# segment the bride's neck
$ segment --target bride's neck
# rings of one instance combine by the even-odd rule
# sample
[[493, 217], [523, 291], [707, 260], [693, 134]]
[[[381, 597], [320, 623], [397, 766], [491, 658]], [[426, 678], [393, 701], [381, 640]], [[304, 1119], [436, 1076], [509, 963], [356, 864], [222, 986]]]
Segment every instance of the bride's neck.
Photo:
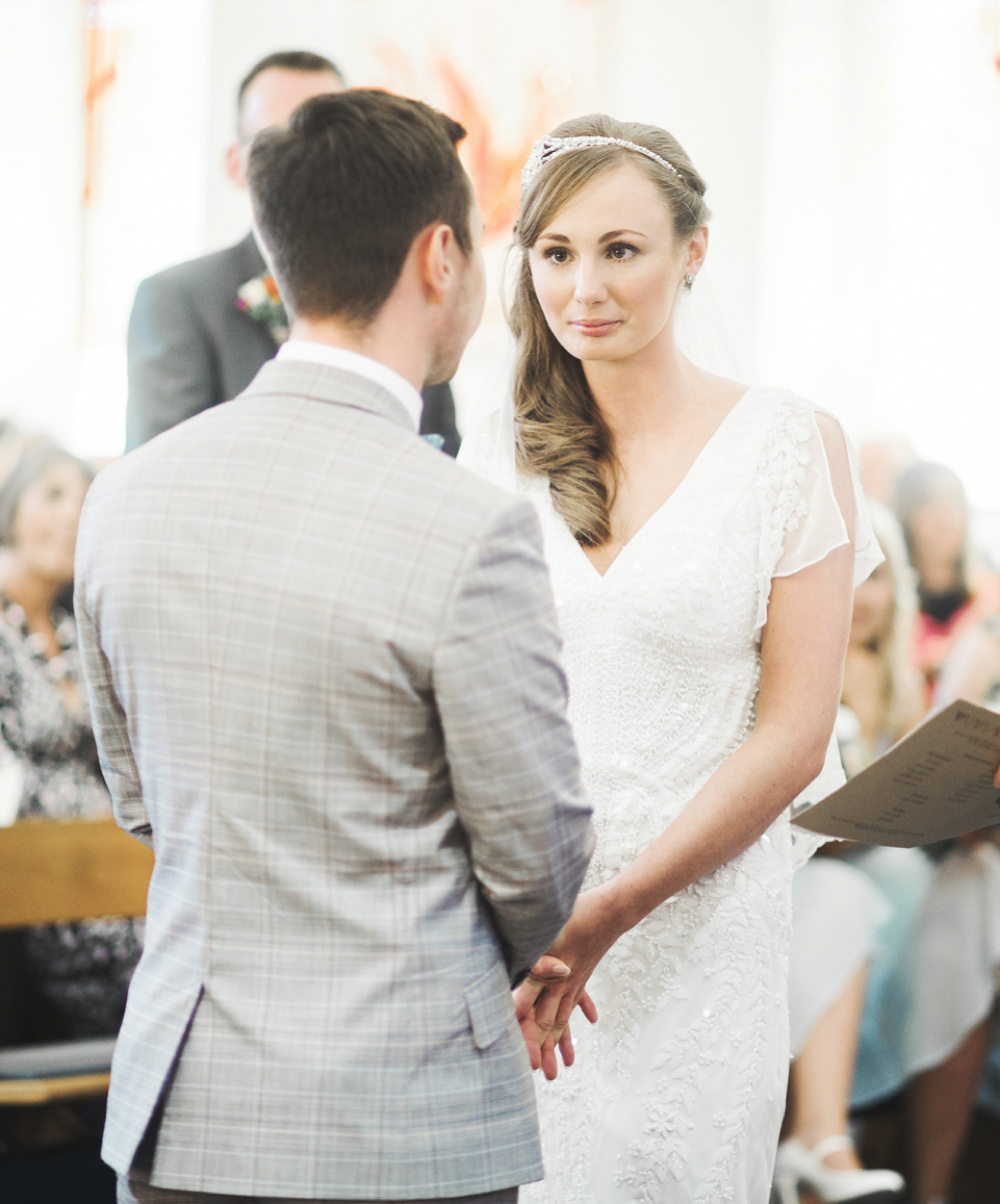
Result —
[[602, 417], [616, 439], [640, 436], [690, 405], [697, 394], [700, 371], [677, 351], [672, 344], [668, 348], [618, 361], [591, 361], [584, 364], [584, 374]]

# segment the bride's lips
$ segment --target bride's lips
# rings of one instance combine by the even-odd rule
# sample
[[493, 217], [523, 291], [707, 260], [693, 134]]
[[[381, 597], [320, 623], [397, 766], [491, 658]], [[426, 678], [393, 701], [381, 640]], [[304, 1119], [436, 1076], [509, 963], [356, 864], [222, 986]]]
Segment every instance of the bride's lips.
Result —
[[572, 327], [588, 337], [597, 337], [608, 334], [620, 324], [619, 320], [582, 319], [569, 323]]

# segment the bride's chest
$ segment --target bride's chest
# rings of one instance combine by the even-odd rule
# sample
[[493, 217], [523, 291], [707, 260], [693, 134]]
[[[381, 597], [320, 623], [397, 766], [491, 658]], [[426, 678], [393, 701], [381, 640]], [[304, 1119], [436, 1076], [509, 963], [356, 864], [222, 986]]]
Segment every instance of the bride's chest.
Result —
[[691, 645], [746, 650], [752, 642], [758, 603], [762, 513], [759, 496], [752, 475], [742, 474], [739, 480], [731, 477], [714, 487], [674, 496], [629, 539], [609, 563], [594, 562], [574, 538], [545, 490], [534, 495], [542, 526], [553, 589], [564, 637], [624, 642], [633, 646]]

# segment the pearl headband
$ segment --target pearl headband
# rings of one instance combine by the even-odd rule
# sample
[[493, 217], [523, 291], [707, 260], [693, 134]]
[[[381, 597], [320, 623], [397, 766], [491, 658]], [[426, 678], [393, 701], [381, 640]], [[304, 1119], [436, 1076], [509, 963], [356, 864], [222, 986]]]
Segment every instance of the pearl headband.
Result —
[[593, 135], [589, 136], [562, 137], [547, 135], [537, 141], [522, 172], [522, 190], [526, 190], [545, 164], [557, 157], [574, 150], [597, 146], [620, 146], [641, 154], [654, 161], [679, 178], [681, 174], [675, 166], [647, 147], [630, 141], [613, 137]]

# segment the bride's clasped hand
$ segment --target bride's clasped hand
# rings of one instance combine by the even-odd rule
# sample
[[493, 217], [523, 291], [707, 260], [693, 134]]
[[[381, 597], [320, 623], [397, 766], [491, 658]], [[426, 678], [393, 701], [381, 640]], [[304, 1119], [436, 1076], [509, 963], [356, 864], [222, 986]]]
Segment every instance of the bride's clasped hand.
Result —
[[571, 918], [552, 947], [514, 992], [515, 1009], [534, 1069], [541, 1069], [550, 1081], [558, 1075], [557, 1049], [565, 1066], [571, 1066], [574, 1059], [570, 1022], [571, 1013], [578, 1006], [589, 1023], [597, 1023], [597, 1009], [586, 990], [586, 984], [597, 965], [627, 927], [614, 903], [610, 883], [579, 894]]

